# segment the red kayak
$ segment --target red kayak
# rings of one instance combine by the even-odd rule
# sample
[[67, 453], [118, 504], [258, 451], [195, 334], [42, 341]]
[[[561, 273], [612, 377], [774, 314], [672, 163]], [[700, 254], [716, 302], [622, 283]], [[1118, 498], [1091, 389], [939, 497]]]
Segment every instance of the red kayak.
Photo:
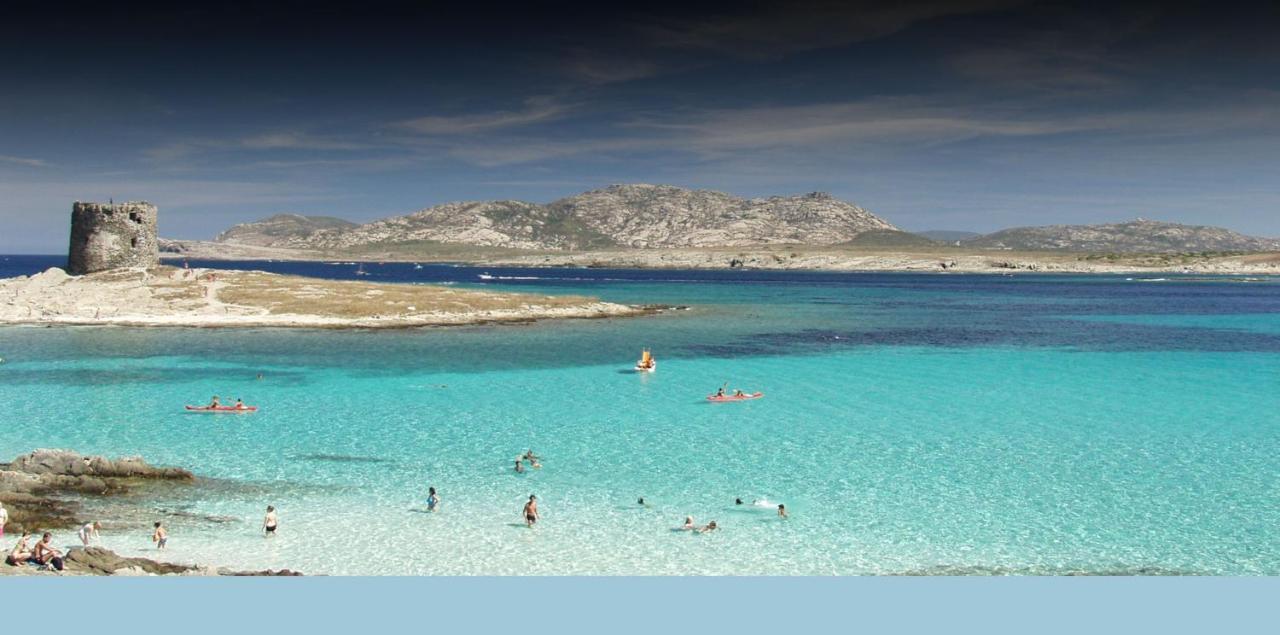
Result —
[[714, 403], [727, 402], [732, 402], [750, 400], [762, 398], [765, 395], [761, 392], [757, 392], [753, 393], [740, 395], [724, 395], [720, 396], [714, 395], [708, 396], [707, 400]]
[[188, 405], [184, 408], [190, 412], [215, 413], [247, 413], [256, 412], [258, 408], [255, 406], [247, 406], [239, 408], [232, 406], [221, 406], [217, 407], [203, 406], [196, 406]]

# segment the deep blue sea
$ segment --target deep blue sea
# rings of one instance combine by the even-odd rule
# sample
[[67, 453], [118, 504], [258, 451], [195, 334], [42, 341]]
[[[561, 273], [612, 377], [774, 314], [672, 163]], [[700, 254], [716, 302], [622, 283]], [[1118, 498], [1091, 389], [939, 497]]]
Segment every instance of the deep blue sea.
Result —
[[[1157, 276], [977, 275], [509, 268], [367, 263], [365, 280], [590, 295], [613, 301], [688, 306], [655, 317], [384, 331], [0, 327], [0, 458], [47, 446], [126, 456], [190, 468], [207, 479], [188, 493], [142, 503], [172, 527], [168, 559], [249, 568], [282, 567], [329, 574], [1054, 574], [1064, 573], [1278, 575], [1280, 565], [1280, 279]], [[354, 263], [192, 262], [192, 266], [257, 269], [327, 278], [356, 279]], [[216, 394], [262, 407], [252, 416], [187, 415], [181, 408]], [[124, 554], [153, 556], [146, 530], [107, 525], [103, 544]], [[62, 265], [56, 257], [0, 256], [0, 278]], [[710, 405], [703, 397], [723, 385], [766, 394], [757, 401]], [[280, 509], [280, 536], [261, 538], [261, 514], [268, 503]], [[543, 521], [526, 529], [520, 507], [532, 492], [539, 497]], [[630, 371], [642, 347], [651, 348], [660, 365], [653, 375]], [[687, 515], [722, 527], [705, 535], [676, 530]], [[517, 475], [513, 458], [531, 448], [544, 467]], [[428, 485], [440, 491], [440, 511], [423, 513]]]

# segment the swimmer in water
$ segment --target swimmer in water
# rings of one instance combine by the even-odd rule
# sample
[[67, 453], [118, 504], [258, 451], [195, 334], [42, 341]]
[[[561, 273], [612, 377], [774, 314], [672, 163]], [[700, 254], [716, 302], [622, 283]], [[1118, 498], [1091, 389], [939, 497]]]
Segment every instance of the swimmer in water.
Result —
[[535, 469], [541, 469], [542, 467], [540, 463], [535, 459], [531, 460], [531, 467]]
[[522, 473], [526, 471], [521, 460], [517, 459], [515, 462], [514, 470], [518, 473]]
[[647, 506], [643, 497], [640, 497], [637, 502], [638, 505], [643, 506]]
[[696, 528], [693, 516], [686, 516], [682, 529], [686, 531], [695, 530]]
[[744, 503], [742, 499], [740, 498], [736, 498], [735, 501], [735, 505], [743, 505]]
[[789, 517], [788, 516], [784, 504], [779, 504], [777, 508], [779, 518], [785, 519]]
[[717, 530], [718, 528], [716, 520], [712, 520], [709, 524], [697, 530], [699, 534], [700, 533], [705, 533]]

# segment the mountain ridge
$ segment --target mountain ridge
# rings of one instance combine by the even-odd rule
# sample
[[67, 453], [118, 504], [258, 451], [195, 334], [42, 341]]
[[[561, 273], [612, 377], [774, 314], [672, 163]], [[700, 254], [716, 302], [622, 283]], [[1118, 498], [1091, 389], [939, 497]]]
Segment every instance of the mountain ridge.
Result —
[[[524, 249], [578, 250], [615, 247], [642, 248], [732, 246], [779, 244], [835, 244], [849, 241], [868, 231], [900, 231], [893, 225], [858, 206], [818, 192], [795, 196], [745, 198], [710, 190], [696, 190], [663, 185], [633, 184], [609, 186], [541, 204], [510, 200], [451, 202], [359, 225], [319, 228], [295, 219], [273, 219], [238, 225], [219, 235], [217, 242], [255, 241], [247, 244], [287, 248], [337, 250], [373, 245], [415, 241]], [[292, 223], [298, 231], [284, 231]]]
[[1117, 253], [1238, 252], [1280, 251], [1280, 240], [1249, 236], [1220, 227], [1171, 223], [1140, 219], [1118, 223], [1016, 227], [981, 235], [957, 231], [905, 232], [861, 207], [820, 192], [799, 195], [746, 198], [712, 190], [696, 190], [667, 185], [629, 184], [608, 186], [541, 204], [515, 200], [462, 201], [439, 204], [410, 213], [359, 224], [333, 217], [280, 214], [258, 221], [234, 226], [216, 237], [218, 243], [339, 253], [395, 246], [416, 249], [463, 246], [521, 250], [591, 250], [641, 248], [699, 248], [786, 245], [905, 248], [930, 246], [1004, 250]]
[[1139, 218], [1132, 221], [1086, 225], [1054, 225], [1011, 228], [961, 241], [961, 246], [995, 249], [1028, 250], [1051, 250], [1088, 252], [1155, 253], [1226, 251], [1280, 251], [1280, 240], [1248, 236], [1225, 228], [1203, 225], [1190, 225], [1150, 220]]

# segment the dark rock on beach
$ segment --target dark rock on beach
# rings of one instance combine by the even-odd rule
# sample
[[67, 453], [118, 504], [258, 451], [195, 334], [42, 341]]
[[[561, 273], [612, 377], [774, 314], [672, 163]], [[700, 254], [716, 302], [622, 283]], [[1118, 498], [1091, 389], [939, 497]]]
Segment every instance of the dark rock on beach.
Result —
[[81, 506], [74, 496], [108, 496], [125, 493], [140, 484], [152, 481], [187, 483], [195, 481], [192, 473], [181, 468], [152, 466], [139, 457], [110, 459], [98, 456], [85, 456], [66, 450], [37, 450], [0, 466], [0, 500], [10, 513], [7, 531], [38, 531], [72, 527], [84, 521], [76, 516]]

